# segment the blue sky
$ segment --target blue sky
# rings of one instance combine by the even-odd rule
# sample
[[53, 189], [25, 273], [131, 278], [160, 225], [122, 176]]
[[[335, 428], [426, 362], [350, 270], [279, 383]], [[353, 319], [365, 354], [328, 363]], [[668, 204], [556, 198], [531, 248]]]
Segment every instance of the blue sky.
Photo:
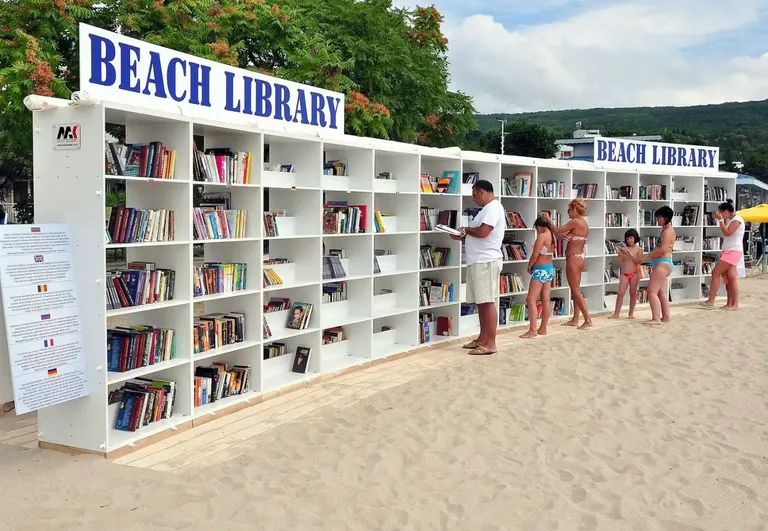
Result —
[[[768, 21], [768, 0], [434, 0], [435, 5], [445, 16], [444, 30], [449, 39], [452, 86], [473, 96], [477, 108], [482, 112], [509, 112], [608, 106], [665, 105], [689, 105], [763, 99], [768, 98], [768, 33], [764, 29]], [[399, 5], [427, 4], [427, 1], [394, 0]]]

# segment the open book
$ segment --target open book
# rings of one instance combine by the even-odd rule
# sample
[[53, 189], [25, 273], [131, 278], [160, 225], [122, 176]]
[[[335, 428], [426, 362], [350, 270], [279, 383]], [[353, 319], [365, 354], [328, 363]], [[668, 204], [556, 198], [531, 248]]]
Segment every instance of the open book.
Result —
[[461, 232], [448, 226], [439, 224], [435, 226], [435, 230], [436, 230], [455, 236], [461, 236]]

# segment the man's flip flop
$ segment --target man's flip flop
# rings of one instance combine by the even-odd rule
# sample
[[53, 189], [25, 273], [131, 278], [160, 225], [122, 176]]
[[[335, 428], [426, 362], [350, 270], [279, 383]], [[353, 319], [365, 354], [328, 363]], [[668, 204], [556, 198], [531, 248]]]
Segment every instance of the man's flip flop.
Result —
[[475, 340], [472, 341], [462, 346], [463, 349], [468, 349], [473, 350], [471, 349], [475, 349], [480, 346], [479, 345]]
[[495, 353], [495, 351], [491, 351], [487, 348], [484, 346], [479, 346], [469, 352], [469, 355], [490, 355]]

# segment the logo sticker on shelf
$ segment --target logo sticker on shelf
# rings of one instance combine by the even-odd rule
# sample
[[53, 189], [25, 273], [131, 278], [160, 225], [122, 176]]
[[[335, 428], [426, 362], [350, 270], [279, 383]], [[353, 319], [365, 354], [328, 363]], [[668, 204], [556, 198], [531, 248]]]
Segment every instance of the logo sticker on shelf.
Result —
[[53, 126], [53, 144], [54, 150], [79, 150], [81, 147], [81, 129], [79, 124], [57, 124]]

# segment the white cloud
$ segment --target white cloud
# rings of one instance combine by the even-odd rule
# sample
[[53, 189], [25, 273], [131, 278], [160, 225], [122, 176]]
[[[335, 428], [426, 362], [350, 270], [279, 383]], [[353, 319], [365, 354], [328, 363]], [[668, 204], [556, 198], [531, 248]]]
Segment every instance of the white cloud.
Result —
[[[693, 57], [686, 49], [708, 43], [723, 33], [738, 30], [758, 21], [761, 11], [768, 8], [768, 0], [638, 0], [585, 10], [563, 20], [509, 30], [491, 15], [473, 15], [463, 18], [451, 15], [457, 0], [437, 0], [437, 7], [447, 11], [445, 30], [449, 40], [453, 87], [472, 95], [479, 112], [507, 112], [555, 109], [647, 105], [688, 105], [768, 98], [768, 56], [754, 58], [735, 54], [729, 58]], [[569, 0], [546, 0], [550, 2], [565, 2]]]

